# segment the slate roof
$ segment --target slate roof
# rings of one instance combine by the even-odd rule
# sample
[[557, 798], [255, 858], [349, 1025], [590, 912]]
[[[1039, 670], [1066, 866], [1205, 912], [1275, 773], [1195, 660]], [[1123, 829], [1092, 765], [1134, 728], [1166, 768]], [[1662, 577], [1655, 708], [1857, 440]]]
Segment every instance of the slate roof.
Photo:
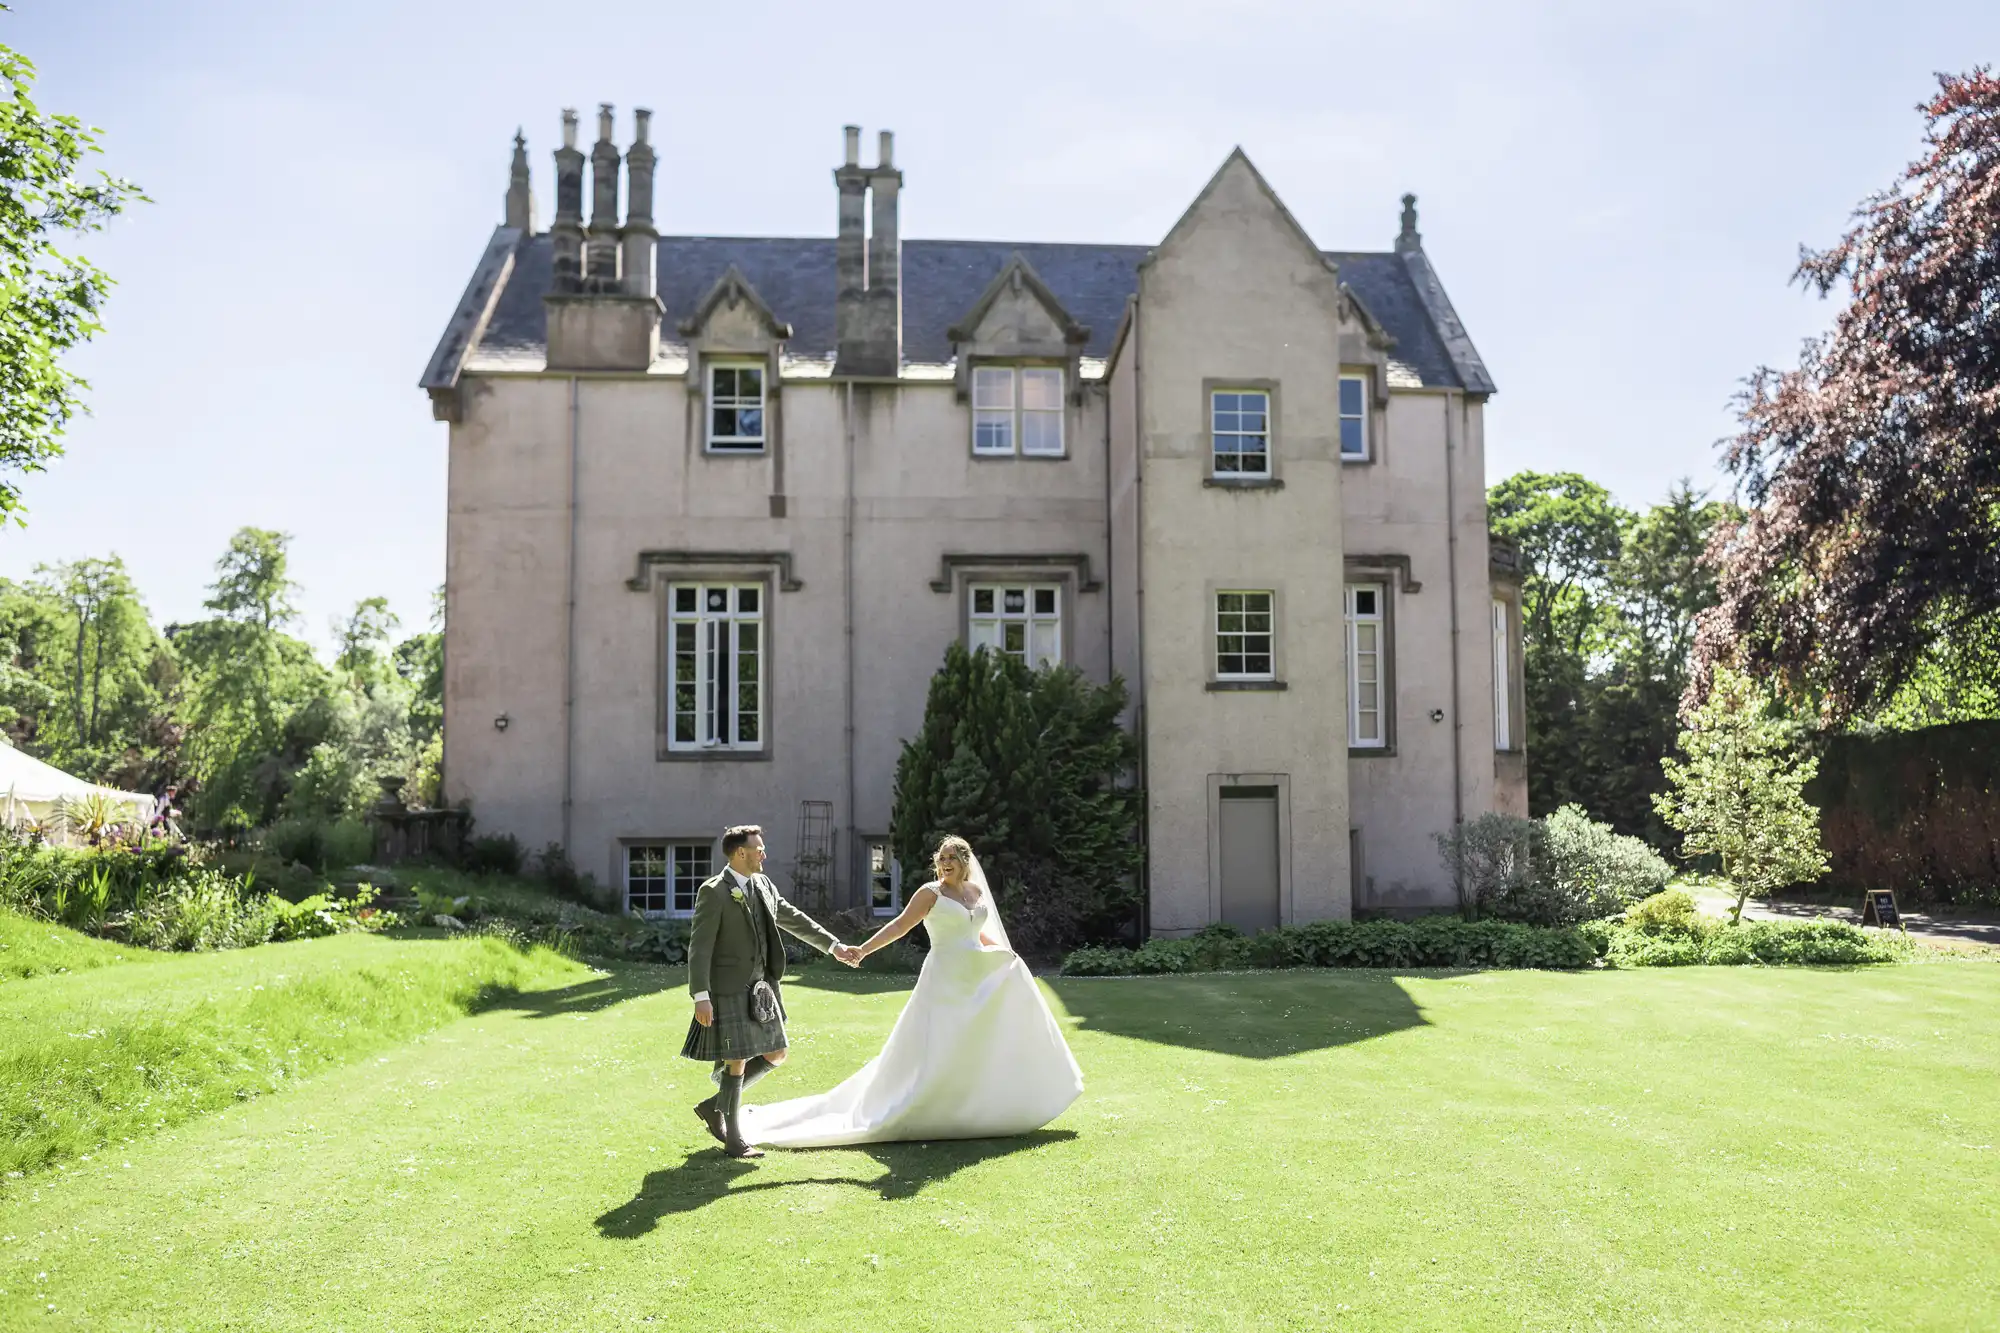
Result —
[[[1149, 246], [911, 240], [902, 242], [904, 359], [908, 363], [945, 364], [954, 354], [946, 331], [965, 315], [1013, 254], [1020, 253], [1074, 318], [1091, 331], [1083, 356], [1107, 357]], [[796, 357], [831, 359], [835, 349], [835, 241], [829, 238], [662, 237], [657, 246], [657, 272], [667, 331], [688, 314], [733, 263], [778, 317], [794, 327], [786, 351]], [[449, 385], [466, 362], [539, 368], [545, 354], [544, 297], [552, 278], [552, 240], [547, 234], [522, 236], [502, 228], [496, 236], [425, 376], [425, 388]], [[1392, 356], [1428, 385], [1492, 392], [1493, 386], [1420, 250], [1414, 253], [1326, 252], [1355, 296], [1397, 341]], [[476, 327], [492, 284], [505, 280], [483, 329]], [[464, 342], [476, 332], [478, 341], [467, 356]], [[503, 268], [511, 242], [512, 271]]]

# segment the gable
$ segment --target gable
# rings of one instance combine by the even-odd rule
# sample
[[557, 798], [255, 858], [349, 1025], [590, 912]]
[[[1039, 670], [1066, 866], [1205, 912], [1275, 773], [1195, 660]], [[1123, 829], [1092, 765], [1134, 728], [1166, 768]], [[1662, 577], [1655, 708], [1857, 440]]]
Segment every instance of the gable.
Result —
[[1236, 148], [1215, 173], [1141, 268], [1171, 259], [1200, 257], [1198, 263], [1240, 252], [1247, 246], [1260, 251], [1275, 249], [1302, 267], [1335, 275], [1334, 263], [1320, 251], [1241, 148]]
[[732, 263], [698, 304], [692, 314], [678, 325], [681, 333], [709, 351], [765, 351], [791, 336], [792, 328], [775, 315], [736, 265]]
[[1069, 346], [1088, 343], [1091, 330], [1078, 324], [1018, 251], [1006, 263], [960, 322], [947, 331], [949, 339], [956, 345], [976, 345], [998, 354], [1010, 351], [1026, 354], [1062, 355]]

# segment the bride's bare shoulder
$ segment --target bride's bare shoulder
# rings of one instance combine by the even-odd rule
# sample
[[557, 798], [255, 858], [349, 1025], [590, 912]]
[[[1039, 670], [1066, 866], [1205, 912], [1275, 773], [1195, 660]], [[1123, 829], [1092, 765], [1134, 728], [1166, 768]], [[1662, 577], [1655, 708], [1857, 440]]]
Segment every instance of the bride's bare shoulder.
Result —
[[916, 894], [930, 893], [933, 897], [940, 895], [940, 886], [938, 881], [933, 880], [924, 884], [916, 890]]

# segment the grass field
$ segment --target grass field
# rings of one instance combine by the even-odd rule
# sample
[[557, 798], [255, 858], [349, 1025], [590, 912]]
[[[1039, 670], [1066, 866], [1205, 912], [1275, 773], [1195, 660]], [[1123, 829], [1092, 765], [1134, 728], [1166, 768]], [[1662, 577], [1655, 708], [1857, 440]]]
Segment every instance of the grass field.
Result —
[[[678, 971], [637, 966], [506, 999], [430, 1034], [57, 1171], [40, 1171], [0, 1187], [0, 1327], [57, 1329], [958, 1330], [1970, 1328], [2000, 1324], [2000, 965], [1966, 962], [1835, 971], [1744, 968], [1553, 974], [1277, 973], [1051, 983], [1088, 1081], [1085, 1096], [1051, 1128], [1024, 1140], [779, 1153], [752, 1164], [724, 1160], [686, 1109], [707, 1087], [701, 1069], [675, 1057], [687, 1010]], [[830, 1085], [879, 1046], [909, 983], [813, 967], [791, 987], [796, 1058], [757, 1090], [773, 1100]]]

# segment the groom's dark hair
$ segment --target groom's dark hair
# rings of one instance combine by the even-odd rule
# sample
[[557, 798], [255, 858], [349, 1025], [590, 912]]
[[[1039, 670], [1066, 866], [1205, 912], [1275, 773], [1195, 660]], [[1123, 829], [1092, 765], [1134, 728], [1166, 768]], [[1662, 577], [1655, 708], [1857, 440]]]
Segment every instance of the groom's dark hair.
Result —
[[733, 856], [735, 852], [746, 845], [752, 837], [762, 837], [762, 830], [760, 826], [752, 825], [740, 825], [731, 827], [725, 830], [722, 841], [722, 849], [726, 860]]

